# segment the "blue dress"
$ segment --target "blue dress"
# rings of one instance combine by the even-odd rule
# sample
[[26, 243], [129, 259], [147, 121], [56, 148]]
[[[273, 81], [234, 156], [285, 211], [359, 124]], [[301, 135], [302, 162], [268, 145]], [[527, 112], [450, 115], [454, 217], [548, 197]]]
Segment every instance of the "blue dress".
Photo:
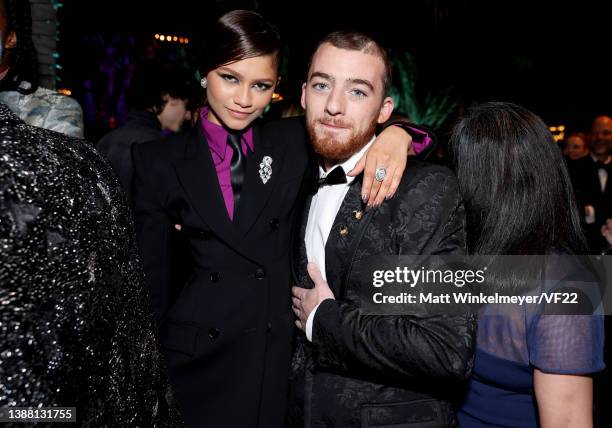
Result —
[[533, 370], [536, 368], [545, 373], [556, 374], [588, 374], [603, 370], [604, 318], [595, 307], [594, 315], [556, 315], [542, 314], [542, 309], [533, 305], [505, 307], [498, 305], [487, 305], [480, 311], [478, 338], [473, 371], [466, 396], [457, 413], [461, 428], [494, 427], [515, 427], [526, 428], [539, 426], [533, 382]]

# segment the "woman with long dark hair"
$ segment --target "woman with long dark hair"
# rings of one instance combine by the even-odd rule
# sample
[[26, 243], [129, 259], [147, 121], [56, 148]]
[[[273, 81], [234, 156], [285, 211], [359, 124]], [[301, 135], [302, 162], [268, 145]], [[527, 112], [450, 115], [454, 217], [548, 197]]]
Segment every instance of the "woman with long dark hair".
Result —
[[[254, 123], [269, 103], [278, 81], [280, 42], [276, 29], [255, 12], [233, 11], [221, 17], [213, 27], [204, 50], [200, 69], [207, 102], [192, 133], [174, 136], [165, 141], [136, 145], [133, 153], [135, 176], [133, 191], [137, 229], [147, 278], [160, 328], [170, 373], [184, 417], [189, 426], [226, 427], [281, 427], [284, 421], [293, 321], [290, 305], [291, 279], [289, 257], [293, 225], [309, 164], [309, 147], [302, 119], [288, 119], [260, 125]], [[175, 224], [181, 225], [181, 233], [188, 237], [193, 267], [187, 274], [188, 279], [176, 297], [170, 285], [174, 264], [169, 250], [171, 232]], [[369, 162], [387, 162], [388, 176], [397, 168], [400, 177], [406, 157], [409, 139], [404, 133], [403, 140], [375, 144], [368, 156]], [[372, 194], [368, 202], [375, 205], [392, 191], [389, 177], [381, 183], [375, 181], [379, 196]], [[363, 181], [373, 176], [367, 173]]]
[[[519, 106], [508, 103], [487, 103], [470, 109], [454, 128], [450, 145], [456, 167], [459, 185], [465, 199], [468, 252], [477, 255], [556, 255], [587, 254], [586, 246], [566, 165], [548, 129], [539, 117]], [[466, 398], [459, 411], [461, 427], [503, 426], [508, 427], [592, 427], [592, 373], [603, 369], [603, 320], [600, 316], [542, 314], [524, 307], [516, 307], [508, 312], [496, 312], [497, 307], [485, 306], [480, 313], [475, 365]]]

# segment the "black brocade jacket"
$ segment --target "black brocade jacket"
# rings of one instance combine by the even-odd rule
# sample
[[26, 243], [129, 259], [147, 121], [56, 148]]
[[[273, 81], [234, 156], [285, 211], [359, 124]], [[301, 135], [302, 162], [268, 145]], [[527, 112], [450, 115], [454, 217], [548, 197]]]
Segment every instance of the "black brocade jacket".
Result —
[[0, 407], [59, 406], [76, 407], [76, 427], [159, 427], [184, 425], [173, 400], [149, 308], [149, 300], [138, 256], [132, 220], [120, 185], [110, 166], [90, 143], [55, 132], [27, 125], [0, 103]]
[[[371, 276], [362, 273], [360, 261], [369, 256], [382, 255], [415, 255], [462, 254], [465, 244], [464, 211], [455, 176], [446, 168], [415, 161], [407, 167], [395, 197], [361, 216], [356, 216], [355, 211], [364, 211], [360, 196], [361, 182], [358, 178], [353, 182], [336, 217], [325, 248], [327, 280], [337, 300], [325, 300], [319, 307], [314, 318], [312, 344], [302, 334], [298, 335], [292, 366], [291, 406], [288, 425], [298, 427], [404, 427], [416, 428], [456, 426], [451, 401], [471, 372], [475, 342], [476, 320], [472, 315], [453, 316], [449, 315], [423, 316], [408, 312], [401, 315], [364, 315], [357, 290], [371, 284]], [[307, 258], [304, 241], [311, 195], [305, 204], [299, 237], [296, 241], [293, 269], [295, 282], [307, 288], [313, 287], [306, 270]]]

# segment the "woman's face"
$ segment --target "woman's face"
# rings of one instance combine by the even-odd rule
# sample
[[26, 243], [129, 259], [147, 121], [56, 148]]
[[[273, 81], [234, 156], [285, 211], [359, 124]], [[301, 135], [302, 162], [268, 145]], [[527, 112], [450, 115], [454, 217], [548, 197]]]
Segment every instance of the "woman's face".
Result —
[[212, 122], [234, 130], [241, 130], [245, 128], [254, 120], [259, 117], [270, 102], [278, 80], [278, 74], [275, 55], [271, 54], [241, 60], [216, 68], [207, 74], [207, 98], [209, 106], [208, 119]]

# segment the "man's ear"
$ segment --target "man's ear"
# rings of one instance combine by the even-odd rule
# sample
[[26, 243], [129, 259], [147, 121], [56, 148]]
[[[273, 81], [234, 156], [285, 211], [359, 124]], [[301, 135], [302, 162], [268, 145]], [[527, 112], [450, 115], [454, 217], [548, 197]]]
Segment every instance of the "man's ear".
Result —
[[386, 122], [390, 117], [393, 111], [394, 107], [394, 102], [392, 98], [390, 97], [386, 97], [383, 101], [378, 118], [377, 122], [380, 124]]
[[303, 83], [302, 88], [301, 101], [301, 105], [304, 110], [306, 110], [306, 104], [305, 100], [306, 92], [306, 83]]

